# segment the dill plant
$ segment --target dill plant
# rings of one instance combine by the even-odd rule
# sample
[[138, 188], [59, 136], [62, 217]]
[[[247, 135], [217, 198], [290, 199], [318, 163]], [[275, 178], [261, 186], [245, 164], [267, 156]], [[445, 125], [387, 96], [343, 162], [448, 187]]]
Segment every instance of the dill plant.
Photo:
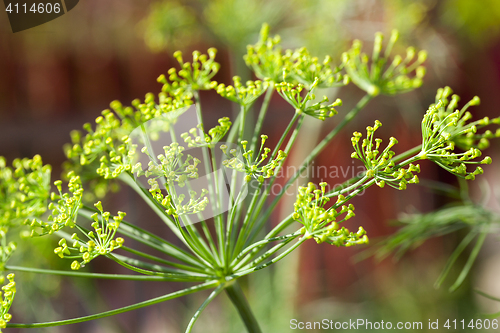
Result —
[[[96, 120], [96, 125], [84, 124], [85, 133], [71, 132], [72, 144], [65, 146], [67, 175], [64, 179], [51, 182], [51, 167], [43, 164], [40, 155], [29, 159], [15, 159], [11, 167], [0, 157], [0, 181], [1, 270], [104, 279], [187, 282], [193, 285], [175, 292], [124, 307], [78, 318], [38, 323], [8, 323], [12, 316], [8, 313], [16, 292], [13, 272], [7, 276], [9, 281], [3, 288], [0, 327], [46, 327], [83, 322], [125, 312], [208, 289], [211, 293], [194, 314], [185, 331], [189, 333], [206, 306], [222, 292], [226, 292], [236, 308], [249, 332], [262, 332], [238, 283], [239, 278], [278, 262], [308, 240], [340, 246], [352, 246], [369, 243], [364, 228], [352, 232], [345, 227], [346, 221], [355, 216], [353, 204], [349, 201], [373, 185], [403, 190], [419, 181], [420, 161], [430, 160], [456, 176], [471, 180], [483, 172], [480, 165], [492, 163], [490, 157], [481, 157], [491, 138], [500, 136], [500, 131], [482, 130], [486, 126], [500, 124], [500, 118], [473, 121], [468, 107], [479, 104], [477, 96], [459, 109], [459, 99], [448, 86], [438, 90], [435, 101], [422, 117], [422, 144], [396, 155], [397, 138], [390, 137], [388, 144], [375, 136], [382, 124], [378, 120], [366, 129], [366, 133], [354, 132], [351, 141], [353, 149], [351, 157], [364, 163], [365, 172], [330, 190], [326, 182], [299, 187], [293, 211], [283, 220], [270, 226], [270, 215], [288, 188], [335, 137], [377, 95], [397, 95], [421, 87], [425, 73], [426, 52], [409, 47], [404, 55], [391, 55], [399, 34], [394, 30], [384, 48], [382, 34], [376, 34], [371, 55], [362, 52], [362, 43], [356, 40], [335, 66], [331, 56], [321, 60], [311, 55], [307, 49], [282, 50], [279, 36], [269, 37], [269, 27], [264, 24], [258, 43], [248, 46], [244, 60], [258, 79], [243, 83], [239, 77], [234, 77], [232, 86], [212, 81], [220, 66], [215, 60], [217, 50], [211, 49], [205, 54], [195, 51], [189, 63], [180, 51], [173, 54], [180, 68], [173, 68], [157, 79], [163, 86], [158, 96], [148, 93], [143, 101], [134, 100], [130, 108], [115, 100]], [[279, 194], [272, 198], [270, 189], [292, 148], [306, 116], [322, 120], [336, 115], [342, 100], [329, 101], [327, 97], [316, 98], [317, 88], [341, 87], [351, 82], [366, 93], [309, 154], [295, 174], [290, 177]], [[109, 213], [96, 198], [111, 194], [107, 191], [118, 182], [134, 189], [182, 245], [178, 246], [142, 228], [139, 223], [127, 221], [125, 212]], [[7, 262], [17, 246], [8, 240], [9, 233], [16, 232], [21, 228], [32, 237], [57, 236], [60, 240], [53, 254], [68, 261], [68, 271], [12, 266]], [[215, 128], [205, 129], [200, 94], [200, 90], [212, 90], [240, 107], [236, 119], [221, 118]], [[261, 132], [272, 97], [276, 92], [290, 105], [291, 120], [273, 148], [267, 146], [268, 135]], [[81, 268], [98, 256], [103, 256], [129, 269], [130, 275], [81, 272]], [[174, 132], [176, 122], [190, 107], [195, 109], [198, 125], [185, 133]], [[249, 113], [254, 111], [254, 102], [263, 97], [256, 123], [247, 138], [245, 128]], [[132, 239], [162, 253], [160, 257], [128, 247], [127, 239]], [[169, 133], [171, 143], [155, 151], [152, 146], [162, 132]], [[192, 188], [191, 181], [199, 179], [204, 174], [208, 179], [206, 188]], [[215, 172], [220, 167], [229, 172], [229, 179], [222, 180], [223, 174]], [[230, 190], [229, 197], [221, 196], [222, 188]], [[193, 156], [189, 148], [198, 149], [201, 155]], [[134, 141], [133, 132], [140, 134]]]

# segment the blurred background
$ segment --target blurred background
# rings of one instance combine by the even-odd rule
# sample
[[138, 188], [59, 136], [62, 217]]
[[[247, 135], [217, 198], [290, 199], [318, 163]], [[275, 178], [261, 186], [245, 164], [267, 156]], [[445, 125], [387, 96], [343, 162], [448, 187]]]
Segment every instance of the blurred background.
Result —
[[[9, 160], [38, 154], [54, 168], [54, 178], [58, 177], [65, 157], [61, 146], [70, 141], [69, 132], [91, 122], [116, 98], [126, 105], [149, 92], [158, 93], [161, 87], [155, 79], [174, 65], [173, 52], [179, 49], [188, 52], [215, 47], [219, 50], [216, 60], [223, 65], [215, 80], [229, 84], [233, 75], [251, 79], [251, 73], [242, 60], [247, 44], [256, 43], [262, 22], [270, 23], [272, 34], [280, 34], [284, 48], [308, 47], [312, 54], [321, 57], [329, 53], [337, 64], [354, 38], [364, 41], [366, 52], [370, 52], [374, 33], [400, 29], [401, 44], [428, 50], [427, 71], [423, 87], [411, 93], [374, 99], [357, 120], [349, 125], [316, 161], [315, 165], [352, 167], [350, 135], [379, 119], [384, 125], [380, 132], [384, 138], [397, 136], [401, 152], [420, 143], [420, 120], [439, 88], [448, 85], [466, 102], [476, 94], [481, 98], [481, 105], [471, 110], [476, 118], [500, 116], [500, 0], [422, 0], [409, 2], [404, 0], [199, 0], [181, 1], [159, 0], [82, 0], [71, 12], [49, 23], [15, 34], [11, 32], [6, 13], [0, 13], [0, 154]], [[446, 261], [463, 236], [459, 233], [429, 240], [396, 262], [390, 257], [381, 261], [371, 259], [359, 260], [362, 249], [338, 248], [309, 242], [274, 267], [253, 274], [243, 282], [251, 304], [265, 332], [290, 332], [289, 319], [313, 321], [325, 318], [342, 321], [361, 318], [376, 321], [421, 321], [436, 320], [477, 318], [478, 314], [500, 312], [500, 303], [489, 302], [473, 293], [474, 287], [500, 297], [500, 250], [497, 237], [490, 235], [464, 285], [452, 294], [447, 289], [461, 269], [452, 270], [450, 279], [438, 290], [433, 285]], [[19, 273], [20, 280], [11, 322], [45, 321], [73, 317], [123, 306], [179, 289], [177, 284], [118, 282], [74, 280]], [[395, 221], [404, 213], [429, 212], [453, 200], [425, 187], [416, 187], [402, 192], [389, 189], [371, 189], [355, 200], [356, 218], [349, 221], [351, 229], [363, 224], [373, 242], [396, 231]], [[192, 314], [207, 295], [197, 294], [111, 318], [66, 327], [17, 331], [35, 332], [182, 332]], [[499, 142], [494, 142], [487, 152], [494, 161], [470, 188], [474, 201], [482, 198], [487, 209], [500, 212], [500, 185]], [[202, 314], [194, 332], [244, 332], [240, 320], [226, 297], [222, 295]], [[135, 194], [123, 191], [106, 200], [117, 209], [127, 211], [129, 220], [167, 237], [167, 232], [138, 201]], [[56, 256], [47, 259], [53, 248], [49, 240], [37, 240], [33, 245], [17, 252], [12, 262], [35, 266], [68, 269]], [[318, 139], [338, 122], [337, 116], [324, 122], [309, 120], [287, 165], [298, 165]], [[275, 95], [262, 132], [277, 140], [292, 115], [292, 109]], [[232, 106], [211, 91], [201, 95], [208, 119], [232, 116]], [[353, 84], [327, 92], [345, 102], [338, 112], [345, 115], [363, 94]], [[455, 178], [427, 162], [420, 177], [457, 185]], [[271, 225], [290, 212], [295, 196], [289, 196], [272, 217]], [[120, 271], [119, 267], [97, 259], [92, 270], [104, 272]], [[327, 179], [317, 175], [300, 181], [327, 181], [332, 185], [343, 182], [343, 176]], [[459, 267], [467, 260], [459, 258]]]

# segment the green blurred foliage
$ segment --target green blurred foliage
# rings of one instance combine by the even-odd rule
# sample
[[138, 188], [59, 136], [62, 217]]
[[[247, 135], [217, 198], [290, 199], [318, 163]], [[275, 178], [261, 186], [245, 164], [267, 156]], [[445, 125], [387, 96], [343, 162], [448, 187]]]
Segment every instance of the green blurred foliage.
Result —
[[[152, 3], [148, 15], [140, 25], [147, 45], [154, 51], [180, 49], [192, 47], [202, 41], [209, 44], [224, 45], [237, 55], [242, 54], [246, 45], [253, 42], [262, 24], [267, 23], [286, 40], [293, 44], [306, 46], [313, 54], [338, 56], [353, 37], [365, 36], [371, 38], [372, 34], [382, 26], [388, 31], [394, 28], [399, 29], [404, 36], [408, 35], [425, 20], [427, 12], [432, 6], [425, 1], [417, 1], [410, 4], [402, 0], [387, 0], [375, 2], [338, 0], [334, 1], [322, 0], [315, 1], [297, 0], [286, 1], [282, 0], [267, 1], [259, 0], [249, 1], [245, 0], [183, 1], [167, 1], [163, 0]], [[368, 24], [360, 28], [355, 24], [364, 21]]]
[[498, 37], [500, 30], [500, 1], [496, 0], [483, 0], [479, 1], [463, 0], [447, 0], [441, 8], [442, 18], [443, 22], [451, 27], [458, 32], [460, 36], [466, 38], [477, 46], [487, 44]]

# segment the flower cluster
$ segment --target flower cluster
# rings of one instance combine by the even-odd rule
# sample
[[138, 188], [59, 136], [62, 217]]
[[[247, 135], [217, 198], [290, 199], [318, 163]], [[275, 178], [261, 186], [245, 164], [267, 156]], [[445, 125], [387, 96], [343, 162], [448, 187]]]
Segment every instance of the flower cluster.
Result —
[[321, 63], [317, 57], [313, 57], [306, 48], [301, 48], [294, 51], [290, 50], [283, 51], [279, 45], [281, 40], [278, 35], [271, 38], [269, 35], [269, 25], [263, 24], [260, 34], [260, 40], [254, 45], [249, 45], [244, 59], [247, 65], [252, 68], [258, 78], [262, 80], [270, 80], [275, 83], [288, 82], [295, 84], [302, 84], [310, 90], [315, 81], [322, 88], [345, 85], [349, 82], [349, 78], [341, 73], [341, 68], [331, 66], [332, 59], [327, 55]]
[[366, 138], [362, 140], [361, 148], [359, 144], [362, 134], [358, 132], [354, 132], [351, 139], [353, 147], [355, 151], [351, 154], [351, 157], [362, 161], [366, 169], [366, 176], [375, 178], [376, 184], [382, 188], [387, 184], [392, 187], [402, 190], [406, 189], [406, 184], [419, 182], [418, 176], [413, 174], [413, 172], [420, 173], [420, 165], [414, 165], [410, 163], [407, 169], [395, 164], [392, 158], [395, 153], [390, 149], [399, 142], [393, 137], [390, 138], [389, 143], [383, 151], [378, 150], [383, 140], [379, 138], [374, 139], [374, 134], [376, 130], [382, 126], [381, 122], [376, 119], [374, 127], [369, 126], [366, 128], [367, 132]]
[[[183, 97], [173, 97], [162, 91], [156, 101], [154, 93], [147, 93], [144, 102], [137, 99], [132, 102], [133, 107], [125, 107], [118, 101], [114, 101], [109, 105], [113, 111], [109, 109], [102, 111], [102, 115], [96, 118], [95, 130], [90, 123], [86, 123], [83, 127], [87, 134], [83, 135], [79, 130], [71, 133], [72, 144], [64, 145], [65, 153], [70, 160], [64, 165], [67, 171], [71, 170], [90, 179], [92, 188], [98, 197], [104, 196], [108, 189], [109, 180], [116, 178], [124, 172], [131, 170], [136, 152], [136, 146], [132, 144], [129, 135], [134, 129], [148, 121], [155, 118], [165, 119], [170, 121], [157, 122], [163, 127], [156, 130], [169, 130], [164, 128], [174, 122], [176, 117], [192, 103], [190, 99]], [[171, 117], [164, 117], [167, 115], [174, 115]]]
[[242, 106], [247, 107], [252, 104], [255, 100], [263, 94], [269, 86], [269, 81], [263, 81], [258, 80], [254, 81], [247, 81], [245, 86], [241, 82], [241, 78], [237, 76], [233, 76], [234, 85], [232, 86], [230, 85], [226, 86], [222, 83], [218, 85], [216, 89], [217, 93], [223, 97], [241, 105]]
[[282, 53], [281, 47], [279, 45], [282, 39], [278, 35], [273, 38], [269, 37], [269, 25], [264, 24], [260, 32], [260, 40], [254, 45], [247, 45], [247, 54], [243, 57], [246, 63], [253, 71], [258, 78], [262, 80], [270, 79], [272, 81], [276, 83], [283, 81], [283, 68], [285, 68], [287, 60]]
[[80, 231], [82, 231], [88, 240], [85, 242], [80, 239], [76, 233], [72, 234], [71, 239], [74, 243], [68, 246], [66, 238], [62, 238], [58, 243], [59, 247], [55, 248], [53, 252], [61, 258], [78, 259], [81, 261], [74, 260], [71, 265], [71, 269], [78, 270], [93, 259], [100, 255], [106, 255], [110, 253], [114, 250], [121, 247], [124, 242], [123, 238], [119, 237], [115, 239], [115, 235], [118, 228], [126, 213], [122, 212], [118, 212], [118, 216], [114, 216], [111, 220], [109, 212], [104, 212], [100, 201], [94, 205], [100, 211], [95, 213], [91, 217], [94, 221], [91, 225], [94, 230], [86, 232], [83, 228], [79, 227]]
[[0, 157], [0, 226], [4, 228], [22, 224], [25, 220], [38, 217], [45, 213], [50, 192], [50, 187], [51, 167], [48, 165], [43, 165], [40, 155], [36, 155], [31, 159], [15, 159], [12, 164], [13, 168], [7, 167], [4, 157]]
[[[467, 164], [490, 164], [492, 161], [490, 157], [486, 157], [479, 161], [475, 160], [482, 155], [481, 149], [487, 148], [489, 144], [488, 139], [495, 137], [500, 137], [500, 130], [495, 134], [488, 130], [479, 135], [478, 130], [490, 124], [500, 124], [500, 117], [491, 120], [487, 118], [472, 122], [468, 122], [472, 117], [471, 113], [467, 111], [468, 106], [478, 105], [480, 101], [478, 97], [475, 97], [470, 101], [460, 110], [456, 109], [459, 99], [458, 95], [453, 95], [450, 101], [448, 97], [452, 94], [452, 90], [448, 87], [438, 89], [436, 97], [436, 103], [431, 105], [424, 116], [422, 122], [422, 132], [423, 138], [421, 151], [419, 155], [420, 159], [427, 159], [431, 160], [448, 171], [460, 177], [473, 180], [476, 175], [484, 173], [482, 169], [479, 165], [471, 172], [467, 170]], [[454, 152], [456, 147], [466, 150], [461, 153]]]
[[327, 55], [321, 63], [318, 58], [310, 55], [309, 51], [305, 48], [301, 48], [291, 53], [289, 67], [285, 69], [285, 79], [292, 79], [309, 88], [313, 85], [316, 80], [319, 88], [327, 88], [336, 86], [349, 84], [349, 76], [341, 74], [341, 68], [337, 67], [331, 68], [332, 58]]
[[[4, 230], [0, 230], [0, 239], [5, 245], [0, 246], [0, 273], [4, 271], [5, 269], [5, 265], [10, 258], [14, 251], [16, 250], [17, 246], [15, 242], [10, 242], [6, 244], [5, 240], [6, 234]], [[5, 277], [2, 275], [0, 275], [0, 279], [2, 279]]]
[[[2, 287], [3, 295], [3, 301], [0, 306], [0, 333], [2, 332], [1, 329], [6, 328], [7, 323], [12, 319], [12, 315], [8, 313], [15, 297], [16, 291], [16, 284], [14, 280], [15, 276], [12, 272], [11, 274], [7, 275], [8, 283]], [[1, 283], [3, 283], [4, 278], [2, 277]], [[2, 296], [2, 292], [0, 292], [0, 297]]]
[[153, 176], [152, 180], [160, 178], [165, 180], [166, 184], [172, 185], [176, 182], [178, 186], [183, 187], [188, 179], [194, 179], [198, 178], [198, 164], [202, 161], [190, 155], [185, 156], [183, 152], [186, 149], [175, 142], [167, 146], [163, 146], [164, 154], [160, 154], [155, 158], [148, 152], [147, 147], [143, 147], [141, 151], [149, 156], [150, 160], [148, 164], [148, 168], [143, 173], [140, 162], [133, 166], [132, 172], [136, 172], [138, 177], [144, 173], [147, 178]]
[[[188, 144], [188, 147], [206, 147], [213, 148], [226, 134], [230, 128], [232, 124], [228, 117], [224, 117], [219, 119], [218, 118], [219, 125], [212, 128], [208, 132], [208, 136], [203, 132], [203, 137], [198, 134], [198, 130], [195, 128], [193, 128], [187, 132], [181, 134], [181, 138]], [[200, 130], [201, 132], [201, 126], [199, 126]]]
[[[371, 60], [367, 54], [361, 52], [362, 44], [358, 39], [354, 41], [350, 50], [343, 54], [343, 62], [347, 73], [352, 81], [359, 87], [364, 90], [369, 94], [373, 96], [380, 94], [393, 95], [410, 91], [421, 86], [423, 78], [425, 74], [425, 68], [421, 65], [425, 62], [427, 55], [426, 51], [419, 51], [418, 56], [414, 47], [408, 47], [405, 59], [397, 54], [389, 65], [389, 59], [392, 49], [397, 40], [399, 35], [397, 31], [393, 31], [388, 44], [382, 54], [383, 33], [376, 33]], [[418, 58], [414, 61], [415, 55]], [[411, 78], [409, 75], [414, 72]]]
[[178, 72], [175, 68], [168, 69], [168, 81], [166, 75], [161, 75], [157, 81], [163, 84], [162, 91], [167, 93], [171, 96], [181, 98], [192, 98], [193, 91], [213, 89], [217, 85], [217, 81], [212, 81], [212, 79], [218, 71], [220, 66], [215, 60], [215, 58], [217, 51], [214, 47], [207, 50], [208, 56], [197, 51], [192, 52], [193, 58], [192, 63], [183, 61], [182, 52], [177, 50], [174, 54], [174, 58], [179, 62], [181, 68]]
[[208, 190], [202, 189], [199, 195], [193, 190], [189, 190], [189, 200], [185, 204], [186, 194], [181, 194], [175, 197], [171, 194], [164, 195], [160, 189], [157, 181], [153, 179], [147, 180], [151, 186], [150, 191], [154, 199], [164, 207], [167, 214], [176, 217], [191, 214], [195, 214], [204, 211], [209, 202], [208, 197], [207, 199]]
[[[261, 135], [261, 145], [259, 151], [254, 158], [254, 150], [247, 150], [247, 146], [248, 142], [245, 140], [241, 142], [243, 150], [242, 159], [239, 158], [237, 149], [233, 148], [228, 151], [228, 147], [224, 144], [219, 147], [228, 158], [223, 161], [223, 165], [227, 167], [242, 172], [246, 173], [245, 181], [249, 182], [253, 178], [257, 179], [261, 183], [265, 179], [274, 175], [274, 171], [286, 157], [286, 153], [281, 150], [280, 149], [274, 158], [269, 156], [271, 149], [263, 146], [268, 137], [265, 135]], [[267, 159], [267, 163], [263, 164]]]
[[305, 87], [301, 84], [295, 85], [291, 83], [282, 82], [277, 84], [276, 88], [279, 94], [291, 105], [295, 108], [296, 112], [309, 115], [320, 120], [324, 120], [338, 113], [334, 108], [341, 105], [342, 101], [338, 98], [334, 103], [328, 104], [324, 104], [329, 102], [329, 100], [325, 95], [321, 101], [311, 105], [307, 105], [308, 101], [312, 101], [316, 98], [314, 92], [315, 88], [318, 86], [319, 80], [315, 80], [310, 89], [303, 98], [301, 94]]
[[[65, 150], [66, 154], [69, 159], [79, 159], [78, 163], [82, 166], [89, 165], [97, 159], [99, 167], [95, 169], [98, 175], [107, 179], [116, 178], [125, 170], [130, 169], [130, 158], [134, 155], [135, 151], [130, 145], [130, 141], [128, 135], [135, 125], [135, 120], [128, 118], [121, 118], [126, 114], [133, 111], [129, 108], [123, 108], [119, 102], [115, 102], [111, 104], [115, 109], [123, 113], [116, 115], [109, 110], [104, 110], [101, 115], [96, 120], [96, 127], [94, 131], [89, 123], [85, 124], [84, 129], [89, 133], [82, 138], [80, 131], [73, 131], [71, 136], [73, 144], [72, 146], [67, 145]], [[143, 120], [150, 117], [145, 116]], [[125, 121], [119, 119], [128, 119]]]
[[[354, 211], [354, 207], [351, 203], [348, 206], [342, 205], [338, 211], [334, 208], [345, 202], [345, 198], [340, 195], [335, 206], [325, 210], [325, 205], [330, 199], [325, 196], [325, 189], [328, 184], [324, 182], [320, 184], [321, 189], [318, 189], [315, 184], [309, 183], [307, 187], [299, 187], [298, 193], [294, 208], [293, 218], [304, 226], [302, 230], [304, 237], [315, 239], [317, 243], [327, 242], [330, 244], [338, 246], [349, 246], [368, 243], [368, 239], [366, 233], [361, 226], [358, 232], [354, 233], [343, 227], [340, 228], [339, 224], [355, 216]], [[343, 219], [336, 221], [337, 217], [345, 213]]]
[[74, 172], [70, 172], [67, 176], [69, 179], [68, 188], [70, 193], [62, 193], [62, 180], [54, 181], [54, 185], [57, 187], [58, 193], [52, 192], [51, 197], [52, 202], [47, 206], [53, 213], [47, 217], [47, 222], [38, 219], [26, 220], [25, 223], [30, 225], [31, 229], [31, 236], [40, 236], [50, 234], [60, 230], [65, 227], [75, 228], [78, 212], [82, 204], [83, 190], [80, 177], [75, 175]]

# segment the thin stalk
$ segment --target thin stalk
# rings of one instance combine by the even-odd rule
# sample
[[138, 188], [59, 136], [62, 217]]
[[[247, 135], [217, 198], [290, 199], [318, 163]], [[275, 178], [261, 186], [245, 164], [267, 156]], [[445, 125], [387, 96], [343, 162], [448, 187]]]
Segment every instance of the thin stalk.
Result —
[[[219, 266], [220, 266], [220, 261], [217, 255], [217, 249], [210, 231], [206, 222], [204, 219], [202, 212], [198, 212], [197, 215], [200, 220], [200, 223], [202, 227], [203, 232], [208, 243], [210, 248], [210, 252], [212, 253], [212, 257], [216, 260]], [[187, 182], [186, 186], [191, 190], [192, 190], [192, 188], [190, 182]], [[189, 220], [189, 219], [188, 215], [184, 217], [188, 219]], [[188, 221], [188, 224], [193, 224], [189, 221]], [[216, 170], [215, 167], [214, 170]]]
[[255, 248], [275, 241], [284, 240], [292, 237], [296, 237], [300, 235], [300, 231], [297, 231], [297, 232], [290, 234], [271, 238], [262, 240], [251, 245], [246, 248], [240, 252], [236, 258], [235, 258], [231, 264], [231, 266], [234, 266], [238, 260], [239, 260], [246, 254]]
[[[273, 255], [282, 248], [287, 245], [297, 237], [301, 234], [295, 235], [286, 239], [280, 243], [276, 245], [255, 259], [254, 258], [262, 248], [264, 246], [256, 246], [251, 253], [247, 255], [234, 266], [233, 271], [245, 270], [246, 268], [255, 267], [265, 260]], [[250, 261], [253, 259], [252, 263]]]
[[[256, 271], [267, 267], [277, 262], [282, 259], [298, 247], [304, 242], [307, 240], [304, 236], [295, 243], [289, 248], [285, 251], [271, 260], [265, 263], [259, 265], [255, 267], [243, 270], [236, 273], [230, 276], [230, 278], [238, 278]], [[285, 243], [289, 240], [286, 240], [286, 241], [282, 243]]]
[[[248, 209], [249, 214], [246, 214], [241, 228], [238, 234], [235, 247], [234, 248], [233, 254], [233, 258], [230, 259], [233, 260], [235, 255], [240, 251], [246, 241], [247, 234], [247, 230], [252, 227], [249, 227], [249, 222], [251, 218], [252, 212], [254, 211], [257, 200], [259, 196], [258, 196], [257, 192], [259, 192], [259, 190], [255, 191], [254, 191], [253, 195], [252, 200]], [[262, 184], [261, 182], [260, 187]]]
[[225, 290], [228, 296], [237, 310], [249, 333], [262, 333], [262, 332], [256, 319], [252, 312], [247, 300], [241, 288], [236, 280], [227, 286]]
[[86, 278], [102, 279], [121, 280], [146, 281], [182, 281], [191, 282], [203, 280], [206, 280], [206, 277], [202, 279], [199, 277], [186, 277], [186, 279], [163, 276], [134, 275], [116, 274], [92, 273], [86, 272], [55, 270], [42, 269], [26, 267], [14, 266], [6, 266], [5, 270], [42, 274], [64, 276]]
[[[223, 201], [223, 190], [218, 188], [219, 184], [217, 163], [214, 152], [212, 152], [211, 157], [212, 167], [215, 172], [213, 173], [214, 177], [214, 183], [217, 189], [215, 193], [220, 195], [218, 196], [216, 195], [217, 200], [216, 205], [217, 211], [214, 211], [214, 214], [218, 214], [214, 218], [216, 226], [216, 232], [219, 243], [218, 242], [219, 250], [219, 256], [220, 260], [219, 262], [221, 266], [225, 266], [225, 260], [226, 256], [225, 253], [226, 247], [226, 243], [224, 223], [224, 217], [222, 213], [221, 213]], [[222, 179], [223, 183], [222, 186], [225, 186], [225, 183]]]
[[481, 249], [488, 234], [488, 227], [484, 227], [480, 234], [472, 251], [466, 263], [457, 279], [453, 285], [449, 289], [450, 293], [451, 292], [455, 291], [463, 282], [467, 276], [475, 261]]
[[[128, 257], [123, 255], [115, 254], [113, 254], [113, 256], [121, 261], [133, 266], [143, 268], [150, 271], [156, 272], [171, 273], [171, 269], [162, 265], [154, 264], [146, 262], [133, 258]], [[206, 274], [208, 273], [207, 271], [203, 273], [198, 273], [194, 272], [188, 274], [191, 276], [207, 276], [211, 278], [213, 276]]]
[[274, 91], [274, 82], [271, 82], [270, 86], [269, 86], [263, 101], [256, 124], [251, 144], [250, 149], [254, 151], [256, 147], [258, 140], [259, 135], [261, 132], [263, 123]]
[[[265, 190], [263, 195], [258, 202], [256, 210], [254, 208], [264, 183], [263, 182], [259, 184], [258, 189], [254, 193], [248, 212], [251, 212], [245, 218], [242, 228], [239, 234], [233, 255], [232, 260], [234, 259], [234, 255], [237, 255], [238, 251], [244, 246], [248, 238], [251, 234], [247, 234], [247, 230], [251, 230], [265, 201], [270, 190], [271, 185]], [[291, 144], [289, 143], [295, 140], [304, 116], [296, 112], [281, 136], [270, 158], [270, 160], [275, 158], [281, 146], [291, 130], [295, 122], [299, 119], [296, 127], [289, 140], [285, 153], [291, 148]], [[239, 212], [237, 212], [236, 217], [239, 217]], [[275, 179], [275, 175], [274, 177], [271, 179]], [[241, 206], [237, 208], [241, 209]]]
[[[207, 267], [212, 267], [214, 262], [218, 262], [215, 258], [216, 254], [212, 253], [209, 247], [205, 241], [198, 232], [196, 228], [189, 222], [189, 218], [186, 214], [187, 222], [188, 223], [184, 223], [184, 227], [182, 226], [178, 216], [174, 217], [176, 226], [180, 232], [187, 245], [193, 252], [198, 258], [206, 263]], [[176, 193], [175, 188], [168, 184], [167, 190], [174, 198], [177, 196]]]
[[147, 270], [140, 268], [136, 267], [121, 260], [111, 254], [107, 254], [106, 257], [113, 260], [119, 264], [130, 270], [146, 275], [153, 275], [168, 276], [168, 274], [174, 274], [172, 273], [166, 273]]
[[220, 284], [209, 296], [202, 304], [198, 310], [195, 313], [190, 321], [186, 330], [185, 333], [190, 333], [195, 323], [201, 314], [203, 310], [207, 307], [210, 302], [223, 291], [225, 286], [224, 284]]
[[244, 105], [240, 105], [240, 114], [242, 114], [242, 122], [241, 120], [239, 124], [239, 128], [238, 141], [239, 141], [243, 140], [245, 129], [245, 124], [247, 113], [248, 110], [250, 106], [246, 107]]
[[174, 262], [169, 261], [143, 252], [124, 246], [120, 246], [121, 249], [130, 253], [135, 254], [144, 258], [152, 260], [165, 265], [178, 268], [179, 269], [172, 269], [173, 274], [175, 272], [189, 274], [189, 272], [206, 273], [206, 270], [185, 265]]
[[275, 226], [265, 237], [265, 239], [268, 239], [274, 237], [289, 226], [294, 220], [291, 213], [289, 215]]
[[436, 289], [440, 287], [449, 273], [453, 265], [461, 254], [469, 244], [477, 235], [478, 231], [473, 229], [465, 236], [453, 252], [447, 261], [447, 262], [441, 273], [435, 283], [434, 286]]
[[178, 291], [172, 293], [134, 304], [120, 308], [91, 315], [76, 318], [57, 321], [38, 323], [29, 323], [25, 324], [17, 323], [8, 323], [6, 327], [21, 328], [48, 327], [65, 325], [78, 323], [102, 318], [114, 315], [141, 308], [169, 300], [203, 290], [215, 287], [219, 284], [219, 281], [210, 281]]
[[[369, 179], [367, 176], [364, 176], [355, 183], [351, 185], [338, 190], [339, 191], [331, 191], [327, 194], [324, 195], [324, 197], [333, 197], [350, 191], [356, 189], [362, 185], [365, 181]], [[347, 201], [349, 197], [346, 197], [346, 199], [342, 204], [346, 202]], [[374, 179], [371, 180], [374, 181]]]
[[235, 120], [230, 130], [227, 138], [227, 142], [230, 143], [235, 143], [233, 142], [235, 138], [237, 133], [238, 133], [239, 125], [242, 120], [243, 116], [241, 113], [238, 113], [238, 115]]
[[[203, 161], [204, 166], [208, 184], [208, 190], [210, 197], [209, 201], [210, 201], [213, 212], [216, 212], [216, 198], [214, 198], [215, 192], [213, 188], [211, 167], [209, 153], [206, 147], [202, 147]], [[194, 91], [194, 95], [197, 115], [200, 126], [200, 131], [204, 143], [206, 137], [201, 106], [201, 102], [200, 97], [198, 91]], [[224, 227], [220, 225], [223, 224], [222, 219], [216, 217], [215, 219], [217, 237], [219, 241], [219, 260], [215, 261], [221, 263], [224, 257], [222, 254], [223, 252], [223, 241], [224, 233], [220, 234], [220, 230]], [[215, 252], [213, 255], [215, 256]]]
[[[235, 216], [237, 209], [240, 205], [236, 204], [240, 201], [240, 197], [242, 192], [241, 190], [236, 199], [236, 203], [230, 208], [227, 218], [226, 235], [226, 258], [225, 263], [226, 261], [226, 268], [231, 259], [230, 257], [235, 245], [237, 229]], [[232, 192], [232, 187], [231, 190]]]
[[[253, 212], [251, 221], [250, 226], [251, 233], [246, 238], [246, 244], [251, 243], [261, 230], [266, 220], [260, 220], [255, 229], [254, 226], [264, 205], [266, 200], [283, 164], [283, 161], [274, 171], [274, 175], [270, 179], [269, 183], [268, 183], [264, 193], [261, 197], [258, 204], [257, 208]], [[298, 136], [299, 132], [304, 120], [305, 116], [306, 115], [302, 115], [297, 122], [297, 124], [289, 139], [286, 147], [284, 153], [288, 155], [295, 141]]]
[[[197, 231], [191, 224], [187, 224], [184, 229], [181, 227], [177, 217], [176, 222], [181, 233], [188, 245], [196, 256], [201, 260], [209, 267], [213, 267], [214, 262], [217, 263], [216, 254], [212, 253], [207, 245], [201, 237]], [[185, 232], [186, 229], [188, 233]]]
[[294, 124], [302, 115], [300, 113], [296, 112], [295, 113], [292, 119], [287, 126], [287, 127], [280, 138], [276, 146], [271, 155], [270, 160], [274, 159], [278, 153], [279, 150], [281, 146], [291, 130]]

